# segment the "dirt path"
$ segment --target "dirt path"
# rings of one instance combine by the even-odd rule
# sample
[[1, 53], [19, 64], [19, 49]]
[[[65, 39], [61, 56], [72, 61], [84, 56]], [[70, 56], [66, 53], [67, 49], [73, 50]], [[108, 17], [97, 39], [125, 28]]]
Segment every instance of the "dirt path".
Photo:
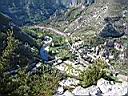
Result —
[[43, 30], [44, 29], [49, 30], [59, 35], [66, 37], [67, 35], [67, 34], [56, 29], [51, 27], [46, 27], [38, 25], [34, 25], [36, 26], [32, 26], [28, 28], [33, 28], [42, 29]]

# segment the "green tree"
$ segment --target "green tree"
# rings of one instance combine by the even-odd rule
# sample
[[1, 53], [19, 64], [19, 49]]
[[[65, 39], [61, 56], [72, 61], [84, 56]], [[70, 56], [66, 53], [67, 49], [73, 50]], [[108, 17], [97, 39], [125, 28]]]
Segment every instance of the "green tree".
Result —
[[6, 70], [9, 66], [10, 59], [13, 54], [13, 52], [15, 49], [17, 45], [17, 40], [15, 40], [13, 36], [12, 37], [13, 33], [12, 31], [8, 31], [7, 34], [7, 46], [4, 50], [0, 59], [0, 64], [1, 68], [0, 66], [0, 72], [2, 72]]

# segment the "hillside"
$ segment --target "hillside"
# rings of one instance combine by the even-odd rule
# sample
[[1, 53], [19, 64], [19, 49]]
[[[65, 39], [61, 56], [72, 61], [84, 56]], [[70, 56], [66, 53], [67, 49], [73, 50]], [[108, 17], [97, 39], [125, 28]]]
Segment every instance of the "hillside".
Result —
[[[53, 15], [59, 15], [64, 13], [68, 8], [75, 7], [81, 4], [86, 5], [86, 0], [53, 0], [55, 1], [51, 0], [11, 0], [13, 1], [7, 0], [1, 0], [0, 3], [1, 7], [0, 5], [0, 11], [10, 16], [17, 24], [22, 25], [27, 24], [31, 23], [30, 24], [34, 23], [45, 22]], [[88, 0], [87, 4], [92, 4], [93, 2], [93, 0]]]

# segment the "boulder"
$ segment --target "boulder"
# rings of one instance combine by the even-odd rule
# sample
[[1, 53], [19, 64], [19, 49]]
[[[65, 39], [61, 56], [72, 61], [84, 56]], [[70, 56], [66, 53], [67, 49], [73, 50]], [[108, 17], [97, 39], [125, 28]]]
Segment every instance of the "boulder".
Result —
[[100, 96], [101, 94], [101, 93], [100, 89], [96, 86], [93, 85], [93, 86], [86, 88], [84, 88], [80, 86], [76, 87], [72, 92], [74, 94], [76, 95], [74, 96], [91, 96], [89, 95], [93, 96], [97, 96], [95, 95]]
[[74, 96], [71, 92], [67, 90], [66, 92], [65, 90], [65, 94], [64, 92], [63, 96]]
[[56, 94], [61, 95], [64, 93], [64, 88], [62, 87], [58, 87], [57, 92]]
[[102, 78], [100, 80], [99, 79], [97, 83], [97, 87], [99, 87], [102, 92], [102, 93], [106, 93], [110, 91], [112, 88], [112, 86], [109, 81], [106, 80]]
[[76, 87], [72, 92], [74, 95], [79, 96], [83, 96], [81, 95], [85, 96], [89, 96], [90, 95], [88, 91], [82, 87], [80, 86]]
[[98, 86], [102, 92], [102, 95], [105, 96], [122, 96], [126, 95], [127, 96], [128, 94], [128, 82], [124, 82], [124, 81], [121, 83], [117, 83], [117, 82], [114, 84], [115, 83], [111, 84], [110, 83], [110, 82], [102, 78], [103, 79], [98, 80], [97, 84], [97, 88]]
[[73, 94], [69, 91], [68, 90], [64, 92], [64, 94], [59, 95], [61, 94], [56, 94], [52, 96], [74, 96], [74, 94]]
[[122, 82], [124, 83], [118, 83], [114, 84], [109, 92], [103, 94], [103, 96], [128, 96], [128, 83], [126, 82]]
[[79, 84], [79, 80], [77, 80], [73, 78], [68, 78], [64, 80], [63, 80], [59, 83], [61, 86], [68, 87], [75, 88], [75, 86]]

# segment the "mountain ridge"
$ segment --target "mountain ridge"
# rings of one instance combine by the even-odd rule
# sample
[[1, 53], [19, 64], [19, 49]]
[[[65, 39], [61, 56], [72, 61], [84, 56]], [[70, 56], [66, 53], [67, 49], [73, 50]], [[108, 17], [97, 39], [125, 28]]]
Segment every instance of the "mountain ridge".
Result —
[[39, 21], [44, 21], [50, 18], [52, 15], [57, 14], [57, 15], [62, 14], [69, 8], [73, 7], [77, 7], [76, 6], [81, 4], [87, 6], [85, 5], [89, 5], [95, 2], [93, 1], [95, 0], [53, 0], [55, 1], [51, 0], [25, 0], [23, 1], [19, 0], [15, 0], [9, 1], [11, 0], [1, 0], [0, 3], [1, 7], [0, 5], [0, 11], [6, 14], [12, 18], [17, 24], [22, 25], [29, 23], [29, 24], [34, 23], [41, 22]]

